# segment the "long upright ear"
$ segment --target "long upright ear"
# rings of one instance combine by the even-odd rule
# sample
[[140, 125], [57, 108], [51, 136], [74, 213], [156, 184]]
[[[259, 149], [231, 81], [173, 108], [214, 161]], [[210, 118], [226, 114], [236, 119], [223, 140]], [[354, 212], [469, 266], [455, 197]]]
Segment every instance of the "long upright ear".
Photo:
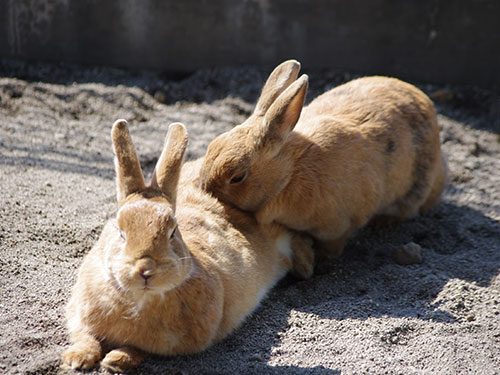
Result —
[[299, 62], [295, 60], [287, 60], [276, 67], [270, 75], [263, 88], [255, 109], [254, 114], [257, 115], [263, 116], [280, 94], [293, 82], [297, 79], [301, 66]]
[[308, 75], [303, 75], [284, 91], [274, 102], [266, 113], [264, 119], [262, 133], [264, 143], [270, 142], [279, 144], [283, 142], [295, 126], [300, 116], [304, 103], [308, 86]]
[[151, 187], [161, 190], [166, 195], [171, 199], [171, 203], [175, 208], [176, 191], [182, 164], [188, 140], [187, 132], [183, 124], [179, 123], [172, 123], [169, 127], [162, 152], [153, 172], [151, 183]]
[[111, 135], [115, 160], [117, 199], [120, 204], [129, 194], [145, 189], [144, 178], [137, 155], [128, 130], [127, 121], [123, 120], [117, 120], [112, 127]]

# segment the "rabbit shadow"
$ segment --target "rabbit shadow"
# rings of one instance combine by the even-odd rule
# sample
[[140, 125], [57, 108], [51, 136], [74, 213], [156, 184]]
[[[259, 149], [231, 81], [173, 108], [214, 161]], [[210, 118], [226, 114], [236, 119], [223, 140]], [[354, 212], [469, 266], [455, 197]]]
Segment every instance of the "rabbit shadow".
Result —
[[[497, 221], [470, 207], [444, 202], [437, 207], [417, 218], [382, 229], [367, 227], [351, 239], [345, 250], [342, 261], [332, 269], [331, 263], [319, 265], [313, 282], [334, 284], [336, 289], [316, 288], [321, 291], [312, 295], [307, 290], [311, 286], [297, 283], [288, 287], [283, 297], [288, 301], [291, 308], [309, 312], [315, 312], [309, 307], [329, 300], [333, 303], [318, 313], [321, 317], [331, 319], [342, 319], [346, 318], [363, 319], [368, 317], [365, 308], [351, 308], [355, 300], [361, 300], [361, 305], [371, 307], [369, 317], [377, 317], [414, 318], [452, 323], [457, 321], [456, 316], [440, 309], [440, 303], [434, 301], [449, 280], [457, 279], [472, 283], [480, 287], [489, 287], [492, 279], [500, 273], [500, 225]], [[409, 242], [415, 242], [422, 247], [423, 263], [407, 266], [398, 265], [394, 260], [394, 255], [397, 250]]]
[[[300, 281], [288, 276], [277, 285], [254, 313], [239, 329], [223, 341], [204, 352], [195, 355], [171, 357], [152, 357], [137, 368], [136, 373], [208, 374], [230, 374], [240, 371], [250, 374], [341, 374], [341, 370], [328, 368], [323, 362], [315, 366], [299, 365], [280, 366], [279, 361], [281, 355], [286, 356], [292, 350], [298, 352], [298, 357], [310, 354], [306, 351], [307, 343], [320, 333], [309, 326], [302, 327], [301, 316], [314, 316], [332, 325], [354, 320], [361, 323], [370, 318], [414, 320], [455, 324], [461, 321], [459, 315], [446, 310], [436, 298], [450, 280], [458, 279], [488, 288], [492, 279], [500, 273], [500, 244], [496, 239], [500, 238], [500, 224], [479, 211], [472, 208], [444, 201], [426, 214], [408, 221], [380, 229], [369, 227], [363, 229], [350, 240], [340, 261], [328, 261], [318, 264], [315, 275], [309, 280]], [[409, 266], [397, 265], [393, 259], [394, 250], [409, 242], [417, 242], [423, 249], [423, 263]], [[411, 324], [403, 323], [390, 331], [380, 333], [380, 340], [392, 344], [403, 342], [412, 329]], [[294, 337], [286, 337], [291, 329], [300, 334], [289, 333]], [[311, 345], [323, 345], [319, 339]], [[324, 357], [319, 356], [318, 361], [325, 361]], [[332, 357], [336, 353], [332, 347]]]

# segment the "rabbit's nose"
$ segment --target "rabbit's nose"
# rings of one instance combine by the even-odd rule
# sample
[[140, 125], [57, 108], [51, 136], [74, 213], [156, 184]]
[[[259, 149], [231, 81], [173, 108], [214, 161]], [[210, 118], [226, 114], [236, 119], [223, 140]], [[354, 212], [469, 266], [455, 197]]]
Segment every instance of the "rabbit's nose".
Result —
[[153, 275], [152, 276], [153, 271], [148, 269], [141, 269], [139, 272], [141, 277], [145, 280], [146, 280], [150, 279]]
[[155, 271], [156, 265], [155, 261], [151, 258], [150, 257], [146, 257], [141, 259], [140, 259], [136, 265], [137, 266], [137, 270], [140, 276], [145, 280], [146, 280], [150, 279], [153, 275]]

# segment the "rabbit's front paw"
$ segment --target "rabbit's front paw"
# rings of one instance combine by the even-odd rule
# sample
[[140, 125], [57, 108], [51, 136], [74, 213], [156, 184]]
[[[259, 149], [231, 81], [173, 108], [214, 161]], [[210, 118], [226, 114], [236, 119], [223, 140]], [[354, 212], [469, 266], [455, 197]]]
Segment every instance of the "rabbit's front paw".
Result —
[[63, 366], [68, 367], [74, 369], [84, 369], [84, 370], [92, 368], [101, 357], [101, 353], [90, 348], [80, 345], [73, 345], [63, 352], [62, 356]]
[[141, 362], [144, 357], [144, 353], [141, 351], [134, 348], [128, 347], [121, 347], [123, 348], [118, 348], [111, 351], [107, 354], [101, 363], [101, 366], [112, 372], [125, 372], [130, 369], [137, 366]]

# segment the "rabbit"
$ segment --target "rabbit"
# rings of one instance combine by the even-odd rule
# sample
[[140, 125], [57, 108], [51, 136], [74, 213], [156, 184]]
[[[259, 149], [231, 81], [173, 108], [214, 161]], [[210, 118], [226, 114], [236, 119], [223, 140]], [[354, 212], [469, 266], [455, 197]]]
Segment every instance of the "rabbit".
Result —
[[[183, 172], [181, 166], [187, 142], [187, 134], [183, 125], [178, 123], [170, 125], [163, 150], [155, 168], [150, 184], [146, 185], [136, 153], [125, 120], [117, 120], [112, 127], [112, 141], [115, 154], [116, 184], [119, 209], [116, 216], [105, 225], [97, 242], [83, 260], [66, 309], [67, 324], [72, 343], [62, 354], [63, 366], [75, 369], [89, 369], [101, 361], [101, 365], [109, 370], [121, 372], [138, 365], [148, 353], [171, 355], [193, 353], [203, 350], [228, 335], [254, 310], [270, 288], [292, 268], [293, 257], [298, 253], [304, 261], [310, 256], [308, 273], [312, 272], [313, 253], [310, 242], [277, 224], [259, 225], [251, 215], [223, 204], [189, 181], [197, 176], [200, 162], [190, 163]], [[177, 193], [178, 183], [183, 189]], [[179, 183], [181, 173], [185, 179]]]
[[303, 108], [308, 86], [308, 75], [303, 75], [297, 79], [301, 64], [293, 59], [279, 65], [270, 75], [263, 88], [253, 113], [245, 122], [218, 136], [209, 145], [200, 171], [199, 182], [203, 189], [225, 202], [246, 211], [253, 212], [260, 223], [278, 222], [294, 230], [307, 232], [315, 239], [318, 253], [333, 258], [338, 258], [351, 234], [371, 221], [386, 222], [403, 220], [424, 212], [438, 203], [447, 179], [447, 168], [445, 158], [441, 153], [437, 115], [432, 101], [419, 88], [394, 78], [375, 76], [359, 78], [325, 92]]

